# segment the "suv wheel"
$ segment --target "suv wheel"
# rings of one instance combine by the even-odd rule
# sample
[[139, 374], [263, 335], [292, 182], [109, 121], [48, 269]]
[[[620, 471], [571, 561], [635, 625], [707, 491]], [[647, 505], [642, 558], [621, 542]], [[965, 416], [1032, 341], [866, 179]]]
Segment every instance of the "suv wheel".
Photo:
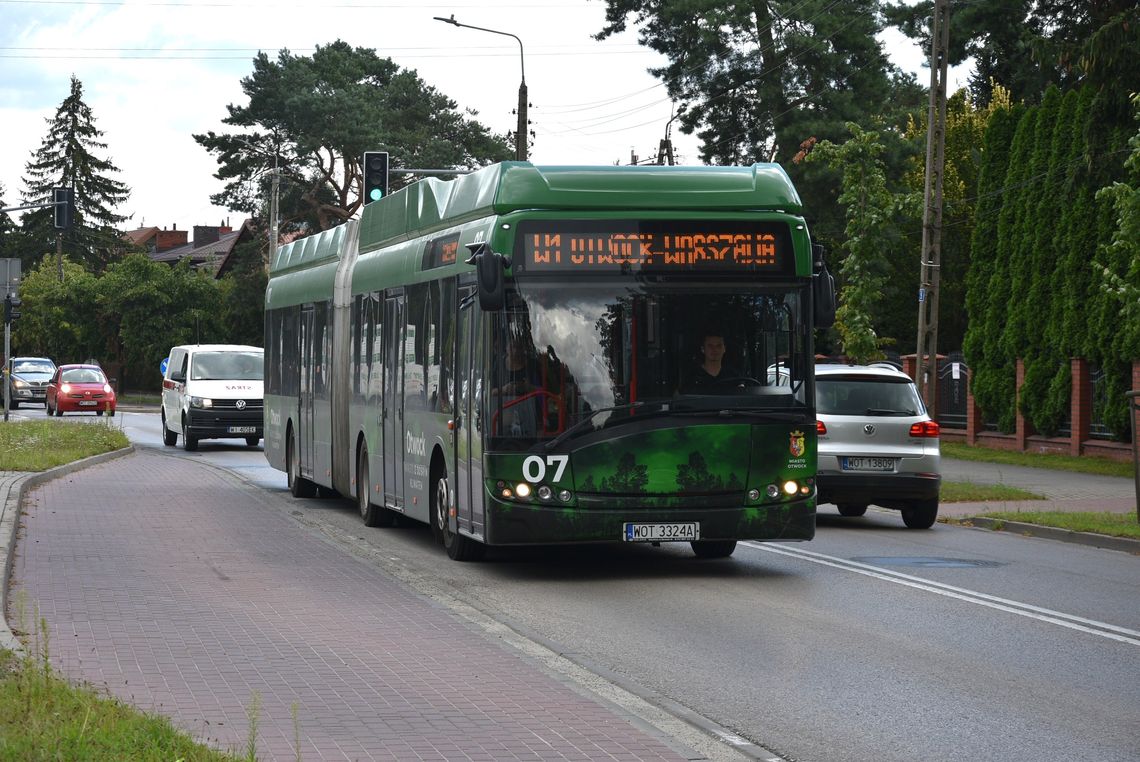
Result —
[[901, 510], [904, 523], [908, 528], [917, 529], [926, 529], [931, 527], [936, 521], [939, 503], [938, 498], [923, 500], [917, 500]]

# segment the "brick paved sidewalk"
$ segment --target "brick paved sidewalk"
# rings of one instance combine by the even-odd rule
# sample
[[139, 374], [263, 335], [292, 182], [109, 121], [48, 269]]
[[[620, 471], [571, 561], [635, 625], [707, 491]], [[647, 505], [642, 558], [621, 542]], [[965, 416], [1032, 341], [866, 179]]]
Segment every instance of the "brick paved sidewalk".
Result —
[[[52, 664], [68, 677], [100, 686], [136, 706], [168, 716], [193, 735], [226, 749], [243, 749], [248, 736], [247, 708], [259, 696], [259, 759], [327, 759], [612, 760], [683, 759], [687, 757], [612, 707], [585, 696], [474, 629], [450, 612], [293, 522], [270, 502], [278, 499], [219, 471], [187, 460], [142, 451], [53, 480], [28, 493], [13, 574], [12, 598], [22, 594], [49, 624]], [[294, 707], [301, 743], [295, 745]]]

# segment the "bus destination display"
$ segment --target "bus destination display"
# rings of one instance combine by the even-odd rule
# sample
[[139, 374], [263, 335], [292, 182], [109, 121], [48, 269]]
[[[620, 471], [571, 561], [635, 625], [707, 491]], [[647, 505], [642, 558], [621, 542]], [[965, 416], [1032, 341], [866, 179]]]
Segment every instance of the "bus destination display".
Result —
[[515, 261], [528, 271], [651, 272], [744, 271], [778, 274], [794, 272], [794, 259], [788, 226], [782, 223], [742, 221], [679, 221], [657, 220], [624, 221], [574, 220], [526, 220], [518, 225]]

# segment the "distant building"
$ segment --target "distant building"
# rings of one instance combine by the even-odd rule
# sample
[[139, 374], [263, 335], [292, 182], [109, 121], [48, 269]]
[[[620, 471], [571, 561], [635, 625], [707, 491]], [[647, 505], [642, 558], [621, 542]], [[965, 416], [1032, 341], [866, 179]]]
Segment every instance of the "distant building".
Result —
[[193, 226], [193, 241], [187, 241], [188, 231], [178, 230], [176, 226], [169, 230], [152, 227], [143, 227], [123, 234], [123, 239], [134, 246], [143, 248], [153, 261], [174, 264], [189, 258], [191, 268], [212, 271], [216, 277], [222, 277], [231, 265], [231, 255], [237, 243], [248, 240], [253, 234], [252, 222], [247, 220], [235, 231], [227, 224], [216, 226]]

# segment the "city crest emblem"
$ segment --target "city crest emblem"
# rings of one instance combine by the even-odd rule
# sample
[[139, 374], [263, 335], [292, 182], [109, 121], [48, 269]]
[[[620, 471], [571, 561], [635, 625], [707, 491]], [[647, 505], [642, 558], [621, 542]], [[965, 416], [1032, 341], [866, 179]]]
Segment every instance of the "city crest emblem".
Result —
[[797, 430], [790, 433], [790, 444], [789, 448], [792, 456], [799, 457], [803, 455], [805, 451], [805, 437], [803, 432]]

